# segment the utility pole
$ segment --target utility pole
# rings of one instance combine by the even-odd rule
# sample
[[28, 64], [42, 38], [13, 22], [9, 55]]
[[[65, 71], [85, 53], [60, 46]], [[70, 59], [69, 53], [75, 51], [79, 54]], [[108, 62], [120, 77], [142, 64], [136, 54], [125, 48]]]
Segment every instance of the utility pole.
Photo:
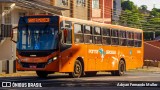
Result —
[[103, 1], [103, 24], [104, 22], [104, 0]]

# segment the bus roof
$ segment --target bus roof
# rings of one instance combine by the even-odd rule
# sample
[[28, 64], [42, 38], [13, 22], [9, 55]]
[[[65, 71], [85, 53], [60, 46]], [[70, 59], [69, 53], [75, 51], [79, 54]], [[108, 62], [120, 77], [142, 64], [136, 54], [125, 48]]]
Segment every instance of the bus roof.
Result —
[[[114, 29], [123, 30], [137, 32], [143, 32], [143, 30], [135, 28], [128, 27], [117, 25], [108, 24], [104, 23], [97, 22], [88, 20], [84, 20], [80, 19], [67, 17], [63, 16], [59, 16], [62, 20], [66, 20], [71, 21], [77, 23], [89, 25], [95, 26], [94, 25], [101, 27], [111, 28]], [[58, 17], [58, 16], [44, 15], [35, 15], [31, 16], [23, 16], [26, 17]]]
[[110, 24], [102, 23], [91, 21], [85, 20], [74, 18], [67, 17], [63, 16], [61, 16], [59, 17], [63, 19], [61, 20], [66, 20], [75, 22], [76, 23], [84, 24], [89, 25], [94, 25], [102, 27], [111, 28], [113, 29], [124, 30], [136, 32], [143, 32], [143, 30], [135, 28], [127, 27], [118, 25], [114, 25]]

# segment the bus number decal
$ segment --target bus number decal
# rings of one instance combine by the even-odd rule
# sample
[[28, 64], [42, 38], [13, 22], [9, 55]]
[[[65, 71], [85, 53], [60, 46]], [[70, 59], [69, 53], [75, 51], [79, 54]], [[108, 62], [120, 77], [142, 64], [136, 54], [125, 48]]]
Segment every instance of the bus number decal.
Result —
[[93, 54], [98, 54], [98, 50], [91, 50], [91, 48], [88, 52], [88, 53]]
[[106, 53], [102, 48], [98, 50], [94, 50], [90, 49], [88, 51], [89, 54], [98, 54], [99, 51], [100, 53], [101, 54], [105, 54], [103, 55], [108, 54], [116, 54], [116, 51], [114, 50], [106, 50]]
[[112, 50], [106, 50], [106, 54], [116, 54], [116, 51]]
[[137, 53], [140, 54], [142, 52], [139, 50], [137, 50]]

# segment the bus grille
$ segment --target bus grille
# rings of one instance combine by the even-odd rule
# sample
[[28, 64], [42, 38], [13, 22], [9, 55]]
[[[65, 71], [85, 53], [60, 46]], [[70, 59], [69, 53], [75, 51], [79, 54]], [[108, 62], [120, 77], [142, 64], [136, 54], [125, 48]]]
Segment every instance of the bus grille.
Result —
[[22, 67], [26, 68], [30, 68], [34, 67], [39, 68], [44, 68], [46, 64], [47, 63], [25, 63], [23, 62], [21, 63]]

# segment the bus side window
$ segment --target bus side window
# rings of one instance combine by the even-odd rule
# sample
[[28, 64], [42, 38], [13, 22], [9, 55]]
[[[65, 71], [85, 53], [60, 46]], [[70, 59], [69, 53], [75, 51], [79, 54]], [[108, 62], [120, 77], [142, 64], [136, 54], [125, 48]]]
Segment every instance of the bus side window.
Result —
[[62, 43], [69, 44], [73, 43], [72, 42], [72, 22], [70, 21], [62, 21], [60, 24], [60, 30], [61, 28], [60, 32], [62, 33], [61, 39]]
[[111, 31], [111, 30], [107, 28], [103, 28], [102, 31], [102, 43], [106, 45], [110, 45], [111, 43], [111, 37], [110, 39], [111, 33], [110, 35]]
[[102, 35], [101, 28], [99, 27], [94, 27], [94, 44], [102, 44]]
[[83, 31], [83, 25], [78, 24], [74, 24], [74, 39], [75, 43], [83, 43], [84, 42]]
[[134, 46], [134, 33], [132, 32], [127, 32], [127, 37], [128, 35], [127, 39], [128, 37], [128, 46]]
[[122, 31], [121, 29], [120, 34], [120, 45], [122, 46], [126, 46], [127, 45], [126, 32], [127, 31]]
[[63, 30], [63, 42], [66, 44], [71, 44], [72, 42], [72, 31], [70, 30], [65, 30], [67, 29]]
[[61, 38], [60, 42], [61, 40], [61, 51], [63, 51], [71, 47], [72, 41], [72, 27], [71, 29], [72, 26], [70, 21], [65, 21], [65, 25], [66, 24], [65, 26], [63, 20], [60, 24], [60, 31], [61, 35], [60, 40]]
[[135, 33], [134, 38], [135, 38], [134, 42], [134, 46], [137, 47], [141, 47], [142, 43], [142, 34], [140, 33]]
[[85, 37], [84, 42], [87, 43], [93, 43], [93, 38], [92, 34], [93, 34], [91, 26], [86, 25], [85, 27], [84, 25], [84, 39]]
[[115, 29], [113, 29], [112, 32], [112, 45], [119, 45], [119, 31]]

